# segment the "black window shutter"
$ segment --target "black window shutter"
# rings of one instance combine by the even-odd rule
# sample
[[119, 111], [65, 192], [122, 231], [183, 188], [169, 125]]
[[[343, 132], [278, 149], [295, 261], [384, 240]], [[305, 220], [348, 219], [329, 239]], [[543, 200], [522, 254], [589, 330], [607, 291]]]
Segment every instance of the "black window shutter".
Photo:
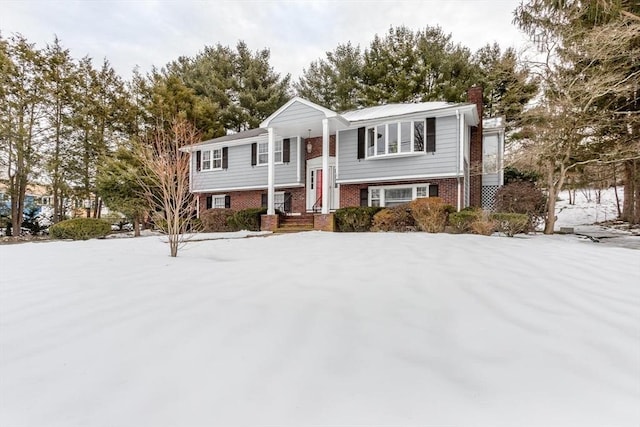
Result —
[[359, 129], [358, 127], [357, 152], [357, 159], [361, 159], [365, 158], [365, 127], [360, 127]]
[[222, 150], [222, 168], [224, 169], [228, 169], [228, 147], [223, 147]]
[[436, 152], [436, 118], [426, 118], [426, 152]]
[[261, 207], [263, 208], [267, 208], [268, 201], [268, 197], [267, 193], [263, 193], [261, 196]]
[[197, 151], [196, 152], [196, 170], [199, 171], [201, 170], [201, 151], [199, 150]]
[[230, 195], [226, 195], [225, 198], [225, 208], [228, 209], [231, 207], [231, 201], [230, 203], [231, 198]]
[[289, 163], [290, 161], [290, 140], [291, 139], [287, 138], [283, 140], [283, 162], [285, 163]]
[[361, 188], [360, 191], [360, 205], [361, 207], [365, 207], [368, 206], [368, 189], [366, 188]]
[[251, 165], [254, 166], [257, 164], [257, 143], [252, 143], [251, 148]]
[[428, 196], [431, 197], [438, 197], [439, 195], [439, 189], [438, 185], [435, 185], [431, 184], [430, 186], [429, 184], [429, 188], [428, 192], [429, 192]]
[[291, 204], [292, 206], [291, 193], [289, 192], [285, 192], [284, 195], [284, 211], [287, 212], [291, 212]]
[[206, 209], [211, 209], [212, 207], [212, 196], [207, 196], [206, 199]]

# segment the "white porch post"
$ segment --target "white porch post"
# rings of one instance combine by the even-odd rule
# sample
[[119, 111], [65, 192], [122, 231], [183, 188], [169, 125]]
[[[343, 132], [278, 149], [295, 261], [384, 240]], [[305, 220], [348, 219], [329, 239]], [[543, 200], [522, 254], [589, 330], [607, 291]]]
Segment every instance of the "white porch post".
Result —
[[330, 192], [333, 190], [329, 188], [329, 156], [330, 152], [329, 147], [329, 126], [328, 119], [326, 118], [322, 120], [323, 137], [322, 142], [323, 143], [322, 150], [322, 171], [323, 169], [322, 178], [322, 205], [321, 214], [329, 214]]
[[274, 198], [274, 183], [275, 179], [274, 162], [274, 156], [275, 138], [274, 131], [273, 127], [269, 127], [268, 130], [268, 182], [267, 215], [275, 215]]

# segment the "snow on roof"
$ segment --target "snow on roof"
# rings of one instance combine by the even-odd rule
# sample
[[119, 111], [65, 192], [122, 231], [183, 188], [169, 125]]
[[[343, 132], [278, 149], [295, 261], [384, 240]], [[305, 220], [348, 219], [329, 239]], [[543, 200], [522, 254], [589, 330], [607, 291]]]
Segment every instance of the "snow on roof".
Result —
[[215, 143], [224, 142], [243, 139], [256, 137], [267, 133], [267, 129], [259, 128], [253, 129], [236, 133], [230, 134], [200, 142], [193, 145], [199, 145]]
[[483, 127], [485, 130], [491, 128], [503, 128], [505, 125], [504, 121], [504, 117], [499, 116], [501, 117], [497, 117], [487, 118], [483, 119]]
[[379, 119], [382, 118], [410, 114], [441, 109], [454, 106], [454, 103], [442, 102], [424, 102], [420, 103], [388, 104], [348, 111], [340, 115], [350, 122]]

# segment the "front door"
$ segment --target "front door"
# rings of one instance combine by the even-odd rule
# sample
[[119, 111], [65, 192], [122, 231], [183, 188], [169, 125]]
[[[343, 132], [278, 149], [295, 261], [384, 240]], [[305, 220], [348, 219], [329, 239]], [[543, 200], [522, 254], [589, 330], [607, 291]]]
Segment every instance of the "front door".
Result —
[[[307, 191], [307, 211], [321, 212], [322, 207], [322, 195], [325, 190], [322, 185], [323, 179], [322, 158], [318, 157], [307, 161], [307, 181], [306, 185]], [[334, 210], [338, 208], [339, 204], [339, 189], [336, 183], [335, 164], [335, 157], [329, 157], [329, 209]]]

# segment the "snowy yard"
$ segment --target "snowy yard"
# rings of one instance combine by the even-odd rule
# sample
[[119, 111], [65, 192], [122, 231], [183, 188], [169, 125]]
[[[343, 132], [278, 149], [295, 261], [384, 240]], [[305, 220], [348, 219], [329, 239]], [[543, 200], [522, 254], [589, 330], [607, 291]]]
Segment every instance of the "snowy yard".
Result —
[[290, 235], [190, 242], [177, 259], [168, 258], [168, 246], [157, 237], [69, 242], [50, 242], [0, 246], [0, 425], [4, 427], [148, 426], [321, 425], [595, 426], [636, 426], [640, 425], [640, 251], [599, 245], [570, 236], [485, 237], [479, 236], [380, 233], [350, 234], [312, 232]]

